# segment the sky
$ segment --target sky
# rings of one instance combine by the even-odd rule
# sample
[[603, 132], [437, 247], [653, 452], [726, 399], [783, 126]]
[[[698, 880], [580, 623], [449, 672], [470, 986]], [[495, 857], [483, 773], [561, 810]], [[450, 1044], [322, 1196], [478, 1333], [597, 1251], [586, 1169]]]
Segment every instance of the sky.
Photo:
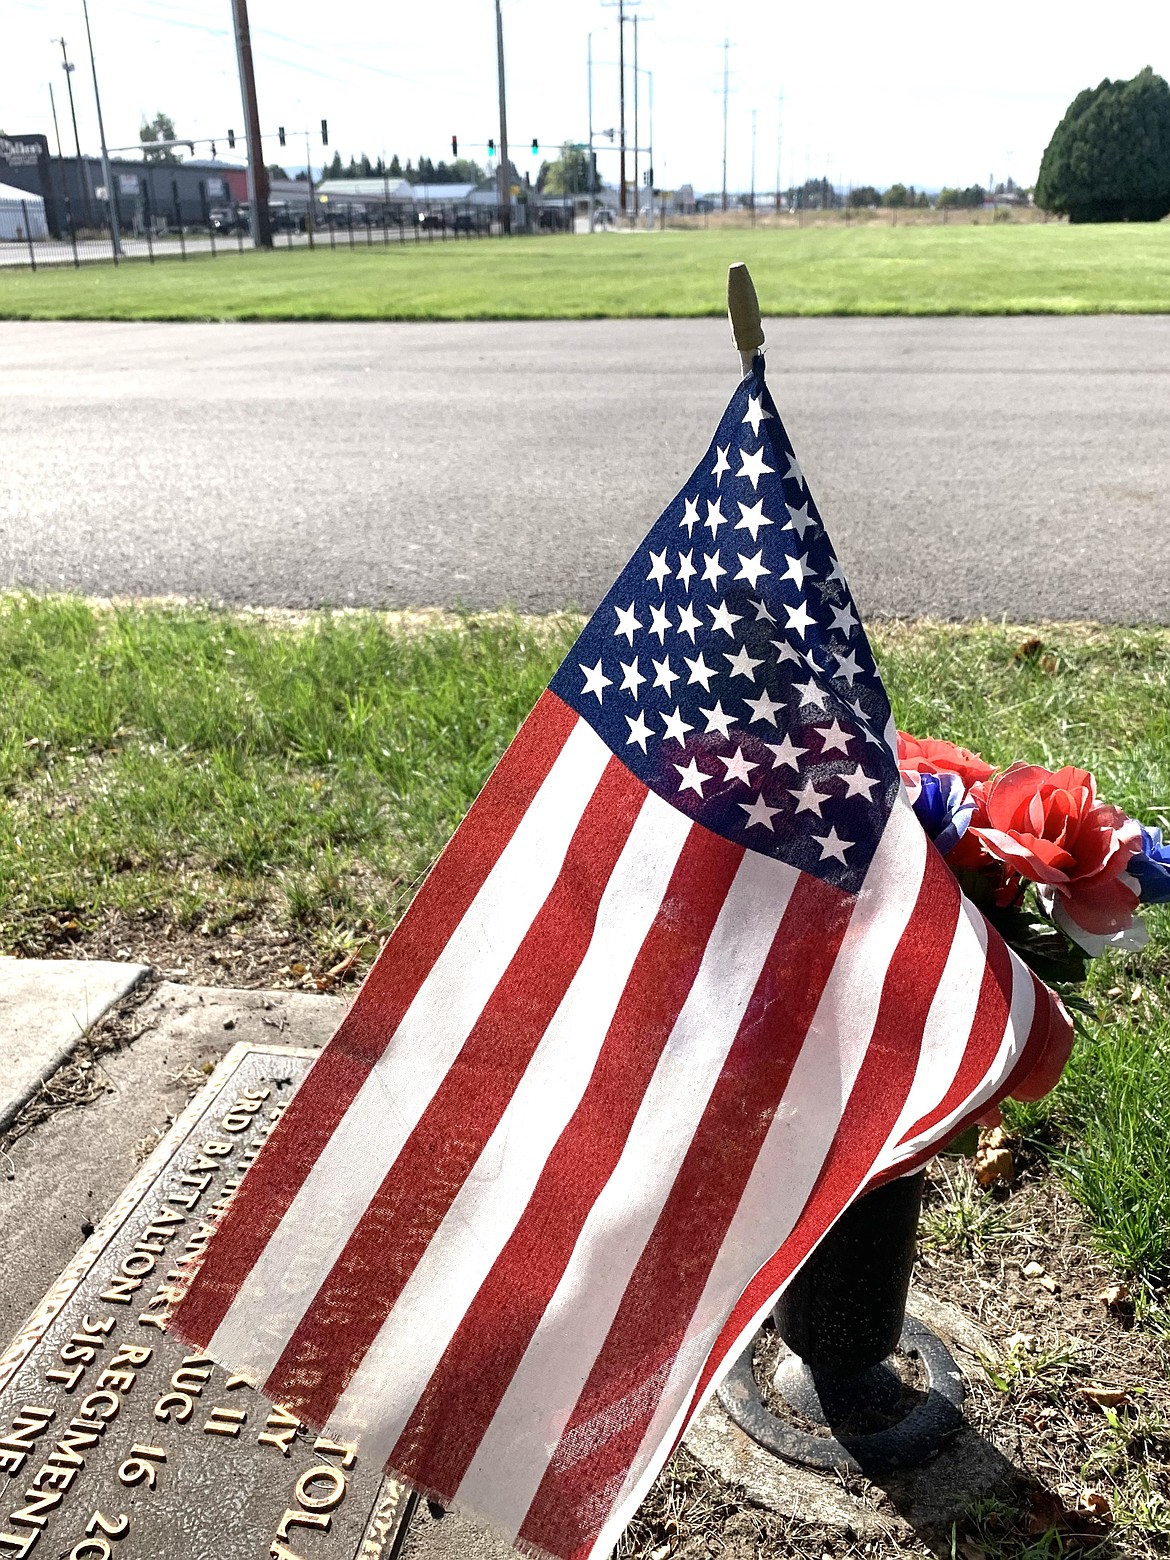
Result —
[[[728, 40], [728, 186], [750, 188], [755, 114], [755, 188], [783, 186], [823, 175], [842, 185], [907, 183], [931, 189], [1011, 178], [1030, 185], [1052, 131], [1075, 93], [1105, 77], [1130, 77], [1147, 64], [1170, 76], [1170, 7], [1162, 0], [956, 0], [822, 1], [798, 6], [743, 0], [640, 0], [639, 13], [640, 139], [647, 145], [649, 98], [652, 89], [655, 183], [718, 190], [722, 181], [724, 39]], [[276, 127], [312, 132], [312, 161], [322, 162], [319, 121], [329, 120], [330, 153], [450, 158], [453, 133], [462, 153], [486, 161], [486, 141], [497, 132], [494, 0], [328, 0], [249, 0], [265, 160], [304, 165], [304, 135], [279, 148]], [[136, 144], [140, 123], [161, 108], [182, 134], [216, 138], [224, 156], [227, 127], [243, 130], [229, 0], [89, 0], [108, 145]], [[618, 8], [598, 0], [503, 0], [510, 150], [520, 172], [535, 171], [552, 148], [588, 136], [587, 49], [592, 34], [594, 129], [618, 124]], [[57, 36], [67, 39], [83, 150], [97, 152], [98, 136], [80, 0], [0, 0], [0, 127], [9, 134], [53, 133], [47, 86], [52, 81], [67, 152], [72, 136]], [[598, 154], [602, 177], [616, 181], [618, 160], [603, 137]], [[633, 85], [629, 85], [627, 139], [633, 145]]]

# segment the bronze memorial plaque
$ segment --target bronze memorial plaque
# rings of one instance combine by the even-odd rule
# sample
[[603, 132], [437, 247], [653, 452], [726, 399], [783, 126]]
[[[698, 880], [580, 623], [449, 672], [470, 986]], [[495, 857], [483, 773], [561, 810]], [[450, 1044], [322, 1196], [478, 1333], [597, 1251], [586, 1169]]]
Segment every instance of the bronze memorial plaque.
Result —
[[161, 1321], [178, 1280], [211, 1233], [215, 1211], [225, 1205], [317, 1052], [286, 1047], [237, 1046], [228, 1054], [0, 1358], [0, 1560], [254, 1560], [395, 1560], [414, 1506], [407, 1491], [357, 1459], [352, 1447], [318, 1436], [261, 1397], [248, 1383], [193, 1353], [162, 1331]]

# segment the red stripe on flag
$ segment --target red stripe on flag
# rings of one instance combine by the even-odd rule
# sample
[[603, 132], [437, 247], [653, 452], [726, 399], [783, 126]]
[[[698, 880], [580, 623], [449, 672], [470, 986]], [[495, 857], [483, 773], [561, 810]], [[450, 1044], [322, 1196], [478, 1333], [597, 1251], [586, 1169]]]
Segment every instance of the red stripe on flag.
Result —
[[[577, 826], [555, 884], [432, 1099], [292, 1335], [265, 1384], [265, 1393], [310, 1423], [324, 1424], [494, 1132], [590, 944], [602, 896], [648, 791], [619, 758], [611, 757]], [[421, 1187], [428, 1190], [424, 1204], [418, 1200]]]
[[640, 1257], [604, 1343], [520, 1530], [524, 1543], [552, 1554], [569, 1555], [601, 1529], [644, 1435], [786, 1087], [847, 928], [854, 901], [820, 880], [803, 873], [796, 883], [742, 1021], [655, 1228]]
[[661, 905], [634, 964], [585, 1093], [547, 1161], [523, 1215], [454, 1334], [387, 1463], [420, 1486], [453, 1497], [562, 1278], [586, 1218], [616, 1166], [646, 1090], [700, 966], [704, 951], [744, 852], [722, 837], [697, 826], [688, 836]]
[[[443, 851], [371, 971], [330, 1044], [327, 1062], [310, 1070], [232, 1202], [200, 1269], [199, 1281], [175, 1310], [169, 1328], [195, 1347], [205, 1350], [246, 1278], [448, 942], [510, 839], [577, 723], [577, 714], [547, 690], [541, 697], [448, 846]], [[285, 1145], [295, 1137], [295, 1152]]]
[[913, 1084], [925, 1025], [933, 996], [945, 966], [960, 911], [962, 893], [938, 851], [930, 850], [915, 907], [888, 968], [874, 1030], [822, 1170], [795, 1227], [780, 1249], [755, 1275], [732, 1311], [704, 1367], [692, 1397], [692, 1413], [740, 1335], [816, 1245], [862, 1183], [895, 1126]]
[[994, 1061], [1004, 1037], [1011, 1006], [1013, 982], [1011, 955], [1001, 936], [988, 924], [985, 966], [975, 1013], [964, 1052], [951, 1084], [940, 1102], [903, 1135], [902, 1142], [914, 1139], [931, 1131], [976, 1090]]

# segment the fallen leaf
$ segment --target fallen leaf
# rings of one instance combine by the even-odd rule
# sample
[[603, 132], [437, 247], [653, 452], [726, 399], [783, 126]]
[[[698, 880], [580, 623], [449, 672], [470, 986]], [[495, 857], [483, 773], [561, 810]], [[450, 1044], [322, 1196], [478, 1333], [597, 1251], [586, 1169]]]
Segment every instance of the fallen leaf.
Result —
[[977, 1183], [983, 1187], [989, 1187], [999, 1181], [1011, 1182], [1015, 1176], [1015, 1162], [1008, 1135], [1000, 1124], [980, 1131], [974, 1159], [974, 1172]]
[[1116, 1407], [1130, 1401], [1130, 1394], [1126, 1388], [1085, 1385], [1079, 1388], [1079, 1395], [1100, 1407]]
[[1035, 1351], [1036, 1343], [1035, 1335], [1017, 1331], [1006, 1339], [1004, 1345], [1005, 1350], [1009, 1353], [1026, 1352], [1030, 1353]]
[[1131, 1301], [1129, 1288], [1124, 1282], [1118, 1282], [1109, 1285], [1096, 1295], [1096, 1300], [1111, 1308], [1127, 1304]]
[[1103, 1492], [1085, 1487], [1080, 1493], [1078, 1501], [1077, 1511], [1105, 1525], [1111, 1525], [1113, 1521], [1113, 1512], [1109, 1501]]
[[1066, 1522], [1069, 1515], [1061, 1499], [1055, 1492], [1041, 1488], [1033, 1488], [1028, 1495], [1029, 1509], [1028, 1530], [1030, 1534], [1041, 1534], [1053, 1529], [1058, 1529]]
[[1141, 1000], [1143, 989], [1139, 983], [1133, 990], [1129, 999], [1132, 1005]]
[[1024, 1266], [1022, 1270], [1023, 1276], [1027, 1278], [1037, 1278], [1045, 1274], [1045, 1269], [1042, 1263], [1033, 1260]]
[[1051, 1294], [1055, 1294], [1059, 1292], [1060, 1286], [1057, 1281], [1050, 1276], [1046, 1274], [1038, 1278], [1039, 1285]]

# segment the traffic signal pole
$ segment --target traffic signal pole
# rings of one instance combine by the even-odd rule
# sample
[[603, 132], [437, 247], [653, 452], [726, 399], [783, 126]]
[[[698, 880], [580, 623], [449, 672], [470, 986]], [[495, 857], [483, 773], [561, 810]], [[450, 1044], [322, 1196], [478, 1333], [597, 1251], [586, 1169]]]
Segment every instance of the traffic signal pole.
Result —
[[245, 117], [248, 161], [247, 186], [250, 205], [250, 226], [253, 243], [256, 248], [273, 248], [268, 206], [268, 181], [261, 137], [246, 0], [232, 0], [232, 6], [241, 93]]
[[496, 0], [495, 7], [496, 14], [498, 89], [500, 132], [499, 163], [497, 172], [498, 188], [498, 203], [500, 208], [502, 229], [506, 234], [511, 232], [511, 193], [507, 131], [503, 30], [500, 0]]

